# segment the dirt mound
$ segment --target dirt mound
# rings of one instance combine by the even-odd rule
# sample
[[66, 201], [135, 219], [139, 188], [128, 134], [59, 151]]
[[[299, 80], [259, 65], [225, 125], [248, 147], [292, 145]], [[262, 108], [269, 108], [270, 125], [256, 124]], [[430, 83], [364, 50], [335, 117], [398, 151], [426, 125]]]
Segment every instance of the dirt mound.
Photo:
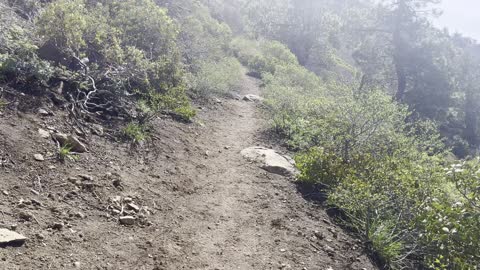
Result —
[[[155, 119], [155, 130], [151, 141], [140, 147], [114, 141], [102, 132], [78, 132], [62, 111], [52, 111], [53, 114], [23, 114], [7, 111], [0, 115], [0, 226], [17, 232], [29, 238], [23, 246], [0, 248], [0, 269], [246, 269], [375, 269], [362, 252], [361, 245], [333, 224], [324, 210], [302, 198], [291, 179], [269, 173], [242, 158], [240, 150], [258, 144], [266, 124], [255, 103], [230, 99], [204, 107], [200, 112], [197, 121], [192, 124], [177, 123], [167, 118]], [[81, 154], [76, 161], [59, 162], [57, 158], [58, 146], [45, 132], [73, 134], [87, 145], [89, 152]], [[243, 94], [259, 92], [256, 80], [245, 78]], [[39, 154], [43, 156], [43, 162], [34, 157]]]

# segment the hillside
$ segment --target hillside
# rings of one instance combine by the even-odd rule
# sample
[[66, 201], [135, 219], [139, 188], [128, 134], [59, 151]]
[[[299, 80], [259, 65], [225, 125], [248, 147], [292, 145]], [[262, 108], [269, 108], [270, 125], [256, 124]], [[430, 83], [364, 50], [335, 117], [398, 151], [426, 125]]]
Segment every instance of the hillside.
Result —
[[409, 269], [460, 270], [480, 268], [480, 113], [480, 46], [476, 40], [436, 28], [431, 21], [439, 15], [438, 0], [127, 0], [0, 0], [0, 247], [0, 264], [8, 269], [122, 268], [159, 269]]

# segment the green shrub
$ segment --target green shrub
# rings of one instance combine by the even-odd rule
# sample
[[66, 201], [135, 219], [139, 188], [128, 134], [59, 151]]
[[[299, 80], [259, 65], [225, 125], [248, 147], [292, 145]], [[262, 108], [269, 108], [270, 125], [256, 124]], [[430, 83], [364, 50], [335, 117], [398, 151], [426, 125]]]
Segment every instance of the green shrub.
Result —
[[[78, 82], [78, 77], [71, 78], [74, 84], [85, 85], [84, 91], [91, 91], [93, 86], [92, 79], [97, 83], [96, 87], [112, 92], [110, 96], [113, 100], [104, 100], [100, 102], [121, 106], [119, 100], [127, 93], [135, 93], [139, 99], [146, 101], [148, 106], [157, 113], [164, 110], [181, 112], [185, 118], [191, 118], [195, 113], [190, 107], [188, 98], [185, 90], [184, 73], [182, 67], [180, 53], [177, 43], [178, 27], [168, 15], [166, 10], [158, 6], [151, 0], [103, 1], [93, 1], [77, 0], [73, 1], [57, 0], [47, 5], [44, 11], [37, 20], [38, 33], [46, 44], [53, 44], [63, 55], [58, 58], [77, 59], [86, 57], [90, 60], [88, 72], [89, 79], [85, 75], [82, 81]], [[59, 60], [62, 65], [67, 64]]]
[[142, 142], [146, 140], [148, 136], [148, 128], [143, 124], [139, 124], [134, 122], [130, 122], [123, 130], [123, 133], [125, 137], [133, 142], [138, 143]]
[[213, 95], [224, 95], [239, 88], [243, 77], [242, 67], [238, 60], [229, 56], [217, 62], [207, 61], [200, 64], [199, 71], [195, 74], [191, 74], [189, 80], [190, 87], [195, 95], [199, 97], [207, 97]]

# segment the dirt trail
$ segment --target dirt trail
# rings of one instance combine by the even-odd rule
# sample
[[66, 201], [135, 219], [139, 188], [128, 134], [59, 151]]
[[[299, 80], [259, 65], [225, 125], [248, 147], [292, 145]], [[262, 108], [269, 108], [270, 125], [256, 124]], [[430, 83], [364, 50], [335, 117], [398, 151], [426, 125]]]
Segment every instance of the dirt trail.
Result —
[[[184, 198], [178, 205], [182, 210], [184, 218], [172, 235], [179, 236], [185, 241], [189, 256], [183, 260], [171, 260], [171, 269], [319, 269], [374, 269], [365, 257], [360, 254], [353, 240], [331, 224], [323, 209], [318, 209], [315, 205], [306, 202], [296, 190], [291, 179], [267, 173], [254, 164], [248, 162], [239, 154], [242, 149], [260, 144], [263, 139], [259, 136], [267, 127], [267, 123], [259, 112], [259, 108], [254, 103], [237, 100], [228, 100], [223, 103], [222, 108], [216, 111], [210, 111], [200, 116], [207, 124], [207, 131], [197, 138], [200, 145], [210, 153], [205, 159], [205, 169], [195, 177], [194, 183], [201, 189], [192, 196]], [[241, 94], [250, 94], [261, 95], [257, 81], [246, 76]], [[325, 239], [315, 236], [315, 231]]]
[[[40, 165], [34, 161], [25, 161], [24, 156], [30, 156], [42, 149], [46, 152], [54, 151], [55, 145], [33, 135], [37, 127], [56, 124], [62, 129], [62, 121], [44, 119], [40, 121], [26, 117], [0, 117], [0, 147], [4, 156], [14, 161], [15, 167], [0, 170], [1, 190], [8, 191], [8, 196], [0, 196], [1, 224], [17, 224], [17, 230], [30, 238], [23, 247], [0, 249], [0, 269], [193, 269], [218, 270], [241, 269], [249, 270], [278, 269], [338, 270], [343, 269], [376, 269], [362, 252], [361, 245], [332, 223], [323, 208], [304, 199], [291, 179], [268, 173], [243, 158], [239, 151], [250, 146], [270, 144], [261, 134], [268, 126], [257, 104], [234, 99], [225, 99], [200, 111], [197, 124], [187, 125], [164, 119], [156, 120], [154, 142], [137, 151], [132, 151], [123, 144], [113, 144], [106, 139], [93, 136], [88, 140], [91, 151], [74, 164], [61, 165], [49, 160]], [[143, 222], [133, 226], [118, 225], [118, 218], [108, 211], [114, 196], [129, 197], [143, 209], [148, 209]], [[86, 172], [93, 176], [96, 182], [94, 191], [75, 189], [65, 181], [70, 176]], [[260, 94], [258, 81], [246, 76], [241, 94]], [[40, 201], [40, 205], [18, 208], [19, 198]], [[30, 211], [38, 221], [18, 221], [20, 211]], [[121, 188], [111, 187], [111, 172], [123, 179]], [[40, 194], [32, 194], [31, 189], [38, 189], [35, 179], [42, 179], [42, 188]], [[66, 227], [59, 231], [52, 228], [51, 224], [61, 220]], [[19, 178], [25, 187], [18, 187]], [[32, 147], [32, 140], [37, 147]]]

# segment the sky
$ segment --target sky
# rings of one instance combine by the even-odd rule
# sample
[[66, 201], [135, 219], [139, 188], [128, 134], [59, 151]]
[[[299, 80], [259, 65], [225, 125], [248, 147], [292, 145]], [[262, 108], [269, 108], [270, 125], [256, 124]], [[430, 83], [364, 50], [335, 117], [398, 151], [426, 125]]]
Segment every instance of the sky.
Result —
[[447, 27], [451, 33], [458, 32], [466, 36], [471, 37], [480, 42], [480, 0], [443, 0], [439, 7], [439, 8], [443, 10], [443, 15], [433, 21], [437, 26], [442, 28]]

